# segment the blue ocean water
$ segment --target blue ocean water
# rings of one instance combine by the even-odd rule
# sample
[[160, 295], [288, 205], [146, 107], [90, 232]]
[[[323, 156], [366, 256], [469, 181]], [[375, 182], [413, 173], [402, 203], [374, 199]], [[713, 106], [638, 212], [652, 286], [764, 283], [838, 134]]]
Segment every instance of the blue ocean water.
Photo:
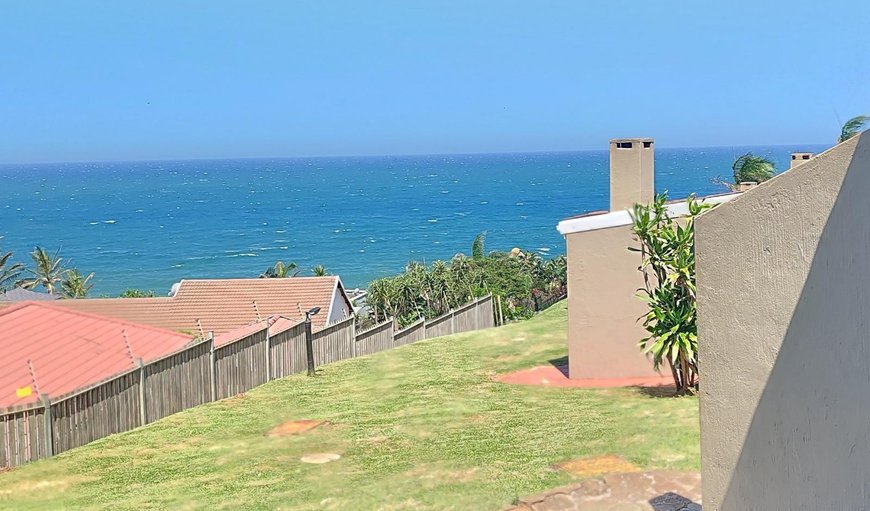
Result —
[[[306, 271], [321, 263], [350, 287], [363, 286], [372, 279], [400, 271], [408, 260], [449, 258], [458, 252], [467, 252], [476, 233], [487, 230], [487, 250], [521, 247], [552, 255], [564, 252], [564, 241], [555, 229], [558, 220], [591, 210], [606, 209], [608, 201], [608, 153], [604, 151], [546, 153], [171, 161], [0, 165], [0, 179], [4, 183], [0, 211], [0, 250], [15, 252], [15, 259], [29, 263], [27, 253], [37, 245], [60, 250], [81, 272], [96, 272], [94, 294], [114, 295], [131, 286], [166, 293], [173, 282], [186, 278], [256, 276], [277, 260], [297, 262]], [[724, 188], [710, 179], [729, 176], [732, 160], [749, 148], [656, 149], [656, 188], [675, 197], [723, 192]], [[821, 150], [820, 146], [750, 148], [757, 154], [768, 155], [784, 170], [792, 150]]]

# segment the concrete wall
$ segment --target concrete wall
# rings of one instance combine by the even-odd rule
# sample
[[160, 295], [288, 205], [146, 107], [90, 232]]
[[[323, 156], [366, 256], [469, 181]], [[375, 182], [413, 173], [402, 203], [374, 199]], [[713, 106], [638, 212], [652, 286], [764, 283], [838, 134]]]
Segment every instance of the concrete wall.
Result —
[[703, 489], [705, 511], [838, 510], [867, 509], [870, 502], [870, 134], [866, 133], [812, 159], [699, 217], [696, 227]]
[[646, 312], [646, 305], [635, 296], [638, 289], [643, 286], [643, 278], [638, 270], [641, 260], [640, 254], [628, 251], [627, 247], [636, 245], [629, 225], [609, 228], [566, 234], [568, 265], [568, 321], [569, 377], [573, 379], [584, 378], [623, 378], [660, 376], [653, 369], [652, 362], [640, 352], [637, 343], [647, 334], [637, 319]]

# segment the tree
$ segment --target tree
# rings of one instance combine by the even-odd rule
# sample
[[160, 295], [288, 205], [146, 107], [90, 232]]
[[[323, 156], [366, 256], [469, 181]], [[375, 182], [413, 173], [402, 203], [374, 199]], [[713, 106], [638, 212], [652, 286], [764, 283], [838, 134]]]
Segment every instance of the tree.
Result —
[[262, 278], [285, 278], [296, 277], [299, 273], [298, 265], [293, 262], [285, 263], [281, 261], [277, 261], [275, 265], [269, 268], [259, 276]]
[[19, 263], [12, 263], [11, 259], [14, 253], [8, 252], [4, 254], [0, 254], [0, 292], [4, 292], [11, 288], [24, 270], [23, 264]]
[[859, 134], [870, 122], [870, 116], [866, 115], [860, 115], [850, 119], [842, 126], [840, 135], [838, 138], [838, 143], [848, 140]]
[[487, 232], [483, 231], [474, 238], [472, 245], [472, 259], [481, 259], [485, 257], [485, 240]]
[[73, 299], [80, 298], [86, 298], [94, 284], [90, 282], [94, 275], [93, 271], [84, 277], [77, 269], [66, 270], [65, 276], [61, 284], [61, 290], [64, 297]]
[[34, 268], [25, 270], [30, 274], [30, 278], [26, 278], [20, 282], [21, 287], [28, 289], [33, 289], [41, 285], [49, 294], [55, 294], [57, 284], [62, 281], [66, 272], [63, 266], [65, 261], [59, 256], [60, 250], [58, 249], [53, 255], [43, 248], [35, 247], [34, 251], [30, 254], [34, 264]]
[[148, 290], [146, 291], [138, 289], [131, 288], [122, 292], [119, 296], [121, 298], [148, 298], [156, 296], [153, 290]]
[[639, 269], [643, 274], [644, 286], [638, 293], [639, 298], [648, 304], [648, 311], [642, 318], [644, 327], [649, 335], [639, 341], [639, 347], [645, 353], [651, 353], [656, 370], [665, 362], [670, 368], [678, 393], [689, 393], [696, 390], [698, 369], [697, 344], [694, 230], [694, 219], [703, 211], [712, 206], [701, 203], [690, 197], [687, 202], [689, 212], [684, 221], [678, 222], [667, 213], [667, 194], [658, 194], [650, 205], [636, 204], [631, 212], [633, 233], [641, 246], [629, 248], [641, 254], [641, 265]]
[[318, 264], [312, 268], [312, 272], [314, 276], [321, 277], [330, 275], [326, 267], [322, 265]]
[[776, 171], [775, 164], [770, 160], [766, 158], [754, 155], [750, 152], [742, 155], [736, 159], [732, 166], [735, 185], [744, 182], [753, 182], [760, 183], [770, 179], [775, 175]]

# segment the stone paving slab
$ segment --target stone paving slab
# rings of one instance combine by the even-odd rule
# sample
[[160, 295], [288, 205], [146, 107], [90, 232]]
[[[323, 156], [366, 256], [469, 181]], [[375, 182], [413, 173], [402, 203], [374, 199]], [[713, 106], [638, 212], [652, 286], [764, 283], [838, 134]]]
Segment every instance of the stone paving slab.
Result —
[[611, 474], [596, 478], [583, 480], [577, 483], [521, 499], [517, 504], [505, 509], [505, 511], [701, 511], [701, 483], [700, 474], [692, 472], [659, 471]]

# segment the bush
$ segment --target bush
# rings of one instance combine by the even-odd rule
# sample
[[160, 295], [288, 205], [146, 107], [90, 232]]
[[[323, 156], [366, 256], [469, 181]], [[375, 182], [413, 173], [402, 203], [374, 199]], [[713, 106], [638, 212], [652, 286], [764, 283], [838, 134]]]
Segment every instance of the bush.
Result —
[[458, 253], [450, 262], [438, 260], [428, 266], [424, 263], [410, 262], [402, 274], [373, 281], [369, 286], [367, 298], [371, 319], [375, 323], [394, 316], [400, 325], [405, 326], [423, 318], [434, 318], [463, 305], [475, 298], [491, 294], [501, 297], [505, 319], [518, 319], [530, 317], [536, 310], [536, 299], [563, 291], [566, 283], [567, 263], [564, 255], [546, 261], [536, 254], [514, 249], [510, 253], [494, 252], [484, 256], [484, 232], [475, 238], [472, 247], [473, 258]]
[[630, 249], [641, 253], [642, 261], [640, 268], [644, 278], [644, 286], [637, 295], [648, 304], [649, 310], [642, 318], [643, 324], [649, 335], [638, 342], [642, 352], [652, 354], [654, 366], [658, 370], [664, 361], [669, 366], [678, 392], [685, 393], [696, 390], [698, 372], [695, 279], [694, 222], [696, 216], [712, 206], [697, 201], [692, 195], [687, 201], [689, 213], [683, 220], [677, 221], [667, 213], [667, 193], [656, 196], [652, 204], [646, 205], [636, 204], [632, 210], [633, 230], [640, 247]]

